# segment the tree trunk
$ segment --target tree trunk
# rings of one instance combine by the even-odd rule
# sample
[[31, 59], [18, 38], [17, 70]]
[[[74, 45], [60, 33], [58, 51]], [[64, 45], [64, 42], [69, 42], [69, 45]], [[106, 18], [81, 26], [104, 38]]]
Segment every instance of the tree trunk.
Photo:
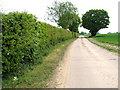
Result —
[[92, 38], [94, 36], [98, 33], [94, 31], [90, 31], [91, 35]]
[[91, 32], [91, 36], [96, 36], [96, 32], [92, 33]]

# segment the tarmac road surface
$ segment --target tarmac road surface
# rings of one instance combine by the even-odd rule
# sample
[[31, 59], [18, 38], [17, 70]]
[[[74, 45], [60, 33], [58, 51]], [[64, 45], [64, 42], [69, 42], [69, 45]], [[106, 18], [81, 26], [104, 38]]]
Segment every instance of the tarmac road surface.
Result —
[[78, 39], [74, 41], [71, 47], [70, 57], [69, 58], [70, 62], [68, 75], [67, 77], [67, 81], [66, 88], [118, 88], [118, 56], [114, 55], [110, 52], [102, 48], [95, 45], [90, 42], [85, 38], [82, 36], [78, 38]]

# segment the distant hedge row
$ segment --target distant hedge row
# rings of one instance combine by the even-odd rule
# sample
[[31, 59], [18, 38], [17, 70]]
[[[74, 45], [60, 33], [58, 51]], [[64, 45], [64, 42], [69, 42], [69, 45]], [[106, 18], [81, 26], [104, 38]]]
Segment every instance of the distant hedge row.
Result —
[[18, 13], [20, 12], [14, 12], [12, 13], [6, 14], [2, 14], [2, 67], [3, 75], [4, 75], [11, 72], [13, 73], [20, 72], [24, 66], [25, 64], [29, 66], [34, 64], [37, 63], [41, 62], [42, 57], [48, 54], [48, 50], [51, 46], [55, 46], [56, 44], [66, 40], [72, 38], [72, 32], [65, 30], [64, 29], [55, 27], [48, 24], [37, 21], [37, 19], [34, 15], [26, 13], [27, 12]]

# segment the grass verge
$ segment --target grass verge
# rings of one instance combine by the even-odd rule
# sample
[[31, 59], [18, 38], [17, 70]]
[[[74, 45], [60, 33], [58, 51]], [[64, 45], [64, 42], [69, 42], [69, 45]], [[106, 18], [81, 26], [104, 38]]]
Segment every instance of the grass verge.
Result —
[[52, 77], [54, 71], [59, 64], [59, 63], [62, 59], [64, 55], [64, 53], [68, 45], [74, 41], [76, 39], [70, 39], [72, 40], [68, 40], [58, 44], [54, 47], [51, 48], [49, 52], [51, 53], [47, 56], [43, 58], [43, 62], [42, 64], [38, 64], [33, 66], [33, 70], [30, 69], [25, 72], [23, 76], [15, 77], [8, 80], [1, 81], [3, 82], [3, 88], [44, 88], [48, 87], [47, 84], [47, 80], [51, 77]]
[[113, 45], [102, 43], [97, 41], [92, 38], [88, 38], [88, 40], [94, 44], [95, 44], [108, 50], [112, 52], [118, 53], [118, 47]]
[[92, 43], [97, 45], [110, 51], [115, 53], [116, 54], [120, 54], [118, 46], [119, 45], [118, 42], [118, 34], [114, 33], [112, 34], [99, 34], [94, 37], [90, 38], [89, 39], [88, 35], [85, 35], [90, 42], [92, 42]]

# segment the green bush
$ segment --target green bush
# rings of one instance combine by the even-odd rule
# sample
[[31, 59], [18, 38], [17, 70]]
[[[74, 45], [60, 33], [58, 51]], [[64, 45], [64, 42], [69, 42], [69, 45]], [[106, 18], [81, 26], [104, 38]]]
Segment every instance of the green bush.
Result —
[[37, 19], [34, 15], [30, 14], [28, 14], [25, 12], [21, 13], [17, 12], [13, 12], [13, 13], [6, 14], [2, 14], [2, 68], [3, 76], [4, 76], [11, 73], [14, 75], [14, 74], [19, 73], [26, 67], [23, 66], [27, 65], [30, 66], [36, 63], [40, 63], [42, 59], [42, 57], [48, 54], [48, 50], [51, 46], [55, 46], [56, 44], [66, 40], [72, 38], [72, 32], [65, 30], [64, 29], [55, 27], [48, 24], [37, 21]]

